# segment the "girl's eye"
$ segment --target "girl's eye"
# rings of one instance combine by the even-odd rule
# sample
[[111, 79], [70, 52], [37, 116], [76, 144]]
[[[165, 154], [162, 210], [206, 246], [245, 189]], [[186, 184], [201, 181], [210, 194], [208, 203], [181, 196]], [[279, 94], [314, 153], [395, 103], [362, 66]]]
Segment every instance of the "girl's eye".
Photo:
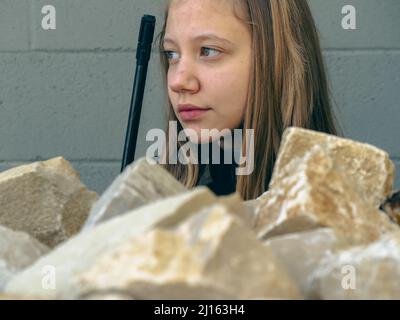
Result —
[[171, 60], [175, 57], [172, 55], [177, 53], [173, 51], [164, 51], [164, 53], [165, 57], [169, 60]]
[[[203, 52], [206, 53], [207, 56], [215, 56], [219, 54], [220, 52], [219, 50], [211, 48], [205, 47], [203, 47], [201, 48], [202, 52], [203, 54]], [[209, 52], [214, 52], [214, 55], [207, 55], [207, 53], [211, 53]]]
[[[201, 54], [206, 56], [209, 57], [217, 56], [220, 52], [221, 53], [219, 50], [207, 47], [202, 47], [201, 50]], [[170, 51], [166, 50], [163, 52], [168, 61], [170, 61], [178, 58], [178, 53], [174, 51]]]

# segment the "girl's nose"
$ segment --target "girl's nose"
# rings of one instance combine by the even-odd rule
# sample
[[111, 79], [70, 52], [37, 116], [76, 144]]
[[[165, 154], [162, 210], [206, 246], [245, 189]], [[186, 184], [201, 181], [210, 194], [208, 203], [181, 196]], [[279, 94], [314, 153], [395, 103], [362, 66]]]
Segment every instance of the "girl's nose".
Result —
[[190, 65], [181, 60], [176, 67], [175, 70], [169, 70], [169, 83], [170, 89], [176, 93], [187, 92], [194, 93], [199, 90], [199, 82], [194, 67]]

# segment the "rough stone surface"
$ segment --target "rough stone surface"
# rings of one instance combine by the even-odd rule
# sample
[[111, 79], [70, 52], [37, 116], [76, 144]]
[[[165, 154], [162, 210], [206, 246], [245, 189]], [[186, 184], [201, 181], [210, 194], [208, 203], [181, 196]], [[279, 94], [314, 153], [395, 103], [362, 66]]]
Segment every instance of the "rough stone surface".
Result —
[[289, 276], [294, 279], [302, 293], [303, 297], [310, 297], [310, 289], [313, 272], [318, 268], [321, 262], [325, 258], [333, 255], [346, 246], [346, 242], [335, 234], [334, 230], [325, 228], [295, 233], [274, 237], [264, 242], [265, 246], [271, 249], [273, 253], [282, 264], [288, 272]]
[[340, 171], [346, 173], [346, 178], [364, 200], [374, 208], [379, 208], [379, 205], [391, 194], [393, 187], [395, 168], [387, 152], [370, 145], [339, 137], [305, 129], [292, 127], [286, 130], [283, 134], [278, 158], [275, 165], [274, 172], [270, 184], [274, 184], [277, 179], [280, 172], [288, 163], [294, 159], [302, 159], [309, 151], [313, 146], [318, 145], [324, 150], [332, 161], [334, 166]]
[[43, 300], [43, 299], [36, 297], [28, 296], [18, 295], [14, 295], [4, 294], [0, 293], [0, 300], [13, 300], [11, 301], [20, 300]]
[[262, 202], [263, 204], [263, 200], [269, 193], [269, 191], [267, 191], [265, 192], [257, 198], [252, 200], [248, 200], [243, 202], [248, 209], [251, 213], [253, 218], [253, 224], [255, 224], [257, 220], [257, 216], [259, 212], [259, 209]]
[[[197, 211], [218, 202], [218, 198], [206, 187], [200, 187], [191, 191], [144, 206], [108, 221], [87, 232], [78, 234], [56, 248], [48, 255], [41, 258], [31, 267], [25, 270], [10, 281], [6, 288], [6, 293], [31, 295], [35, 296], [72, 298], [76, 297], [78, 289], [70, 280], [72, 276], [79, 274], [92, 266], [101, 254], [105, 253], [132, 236], [139, 235], [153, 228], [175, 226]], [[41, 287], [42, 267], [50, 264], [56, 268], [57, 276], [57, 285], [55, 290], [45, 290]]]
[[[387, 299], [400, 298], [400, 238], [398, 193], [392, 193], [393, 166], [385, 152], [371, 146], [299, 128], [289, 128], [285, 133], [268, 191], [252, 201], [243, 201], [238, 193], [219, 198], [205, 186], [188, 190], [161, 167], [142, 158], [127, 168], [113, 183], [94, 206], [83, 232], [77, 233], [89, 213], [90, 193], [81, 184], [77, 173], [62, 157], [16, 168], [0, 174], [0, 222], [15, 230], [24, 230], [37, 240], [0, 227], [0, 282], [7, 283], [1, 299], [164, 299]], [[44, 268], [54, 270], [54, 290], [44, 285]], [[33, 249], [42, 246], [37, 239], [55, 248], [45, 256]]]
[[49, 248], [27, 234], [22, 232], [17, 232], [0, 225], [0, 292], [3, 289], [7, 281], [14, 275], [21, 270], [29, 266], [40, 257], [49, 251]]
[[326, 259], [315, 273], [312, 286], [314, 299], [400, 299], [400, 232], [396, 232], [385, 236], [380, 240], [367, 246], [363, 246], [344, 251]]
[[231, 214], [227, 205], [217, 204], [203, 210], [189, 219], [174, 230], [155, 229], [143, 235], [129, 239], [100, 258], [98, 264], [79, 277], [78, 282], [83, 294], [102, 290], [127, 292], [137, 299], [281, 299], [298, 299], [300, 296], [296, 286], [287, 274], [284, 267], [277, 261], [269, 248], [262, 245], [251, 230], [242, 220]]
[[141, 158], [125, 168], [125, 169], [114, 181], [92, 208], [87, 221], [83, 229], [85, 231], [91, 229], [96, 225], [111, 218], [118, 216], [132, 210], [149, 203], [185, 192], [188, 189], [177, 180], [166, 170], [156, 163], [151, 163], [145, 158]]
[[0, 224], [17, 231], [24, 231], [48, 246], [53, 247], [79, 231], [87, 218], [92, 205], [98, 198], [97, 194], [88, 190], [80, 181], [79, 175], [63, 157], [58, 157], [46, 161], [20, 166], [0, 173]]
[[277, 235], [324, 227], [332, 228], [346, 238], [352, 245], [363, 244], [377, 240], [381, 235], [398, 229], [398, 226], [391, 222], [387, 216], [378, 209], [374, 208], [360, 196], [354, 185], [354, 180], [348, 179], [347, 172], [343, 172], [341, 167], [336, 165], [329, 153], [318, 145], [314, 145], [302, 158], [296, 157], [291, 161], [274, 172], [274, 181], [268, 193], [264, 198], [262, 204], [259, 208], [256, 225], [256, 230], [261, 240]]
[[102, 291], [98, 291], [90, 293], [83, 295], [78, 299], [80, 300], [137, 300], [135, 296], [132, 295], [128, 292], [121, 290], [104, 290]]

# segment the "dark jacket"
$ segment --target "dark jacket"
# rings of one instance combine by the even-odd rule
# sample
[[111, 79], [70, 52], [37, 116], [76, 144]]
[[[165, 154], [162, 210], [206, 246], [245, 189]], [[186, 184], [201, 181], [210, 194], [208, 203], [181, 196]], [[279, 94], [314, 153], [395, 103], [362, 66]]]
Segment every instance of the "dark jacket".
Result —
[[[232, 152], [232, 164], [212, 164], [212, 155], [213, 147], [212, 143], [208, 143], [199, 145], [199, 156], [202, 151], [207, 151], [204, 148], [208, 149], [209, 161], [207, 161], [211, 164], [199, 164], [199, 178], [196, 186], [206, 186], [217, 195], [228, 195], [234, 193], [236, 190], [236, 180], [235, 169], [237, 165], [234, 161], [234, 156]], [[224, 149], [219, 148], [220, 156], [220, 161], [223, 162], [224, 158]]]
[[236, 164], [199, 164], [200, 171], [197, 186], [206, 186], [217, 195], [227, 195], [236, 192], [236, 176], [235, 172]]

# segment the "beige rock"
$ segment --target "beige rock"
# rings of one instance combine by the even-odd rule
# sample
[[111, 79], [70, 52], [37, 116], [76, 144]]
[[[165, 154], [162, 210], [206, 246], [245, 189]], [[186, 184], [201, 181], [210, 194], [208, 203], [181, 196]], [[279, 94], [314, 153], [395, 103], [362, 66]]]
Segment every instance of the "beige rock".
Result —
[[17, 232], [0, 225], [0, 292], [2, 290], [8, 280], [19, 271], [27, 267], [37, 260], [41, 256], [48, 252], [49, 248], [27, 234], [22, 232]]
[[92, 205], [98, 198], [97, 194], [88, 190], [79, 179], [79, 175], [64, 158], [58, 157], [47, 161], [34, 163], [14, 168], [4, 172], [0, 173], [0, 223], [16, 231], [24, 231], [48, 246], [53, 247], [72, 236], [79, 231], [86, 219]]
[[392, 220], [393, 221], [399, 225], [400, 225], [400, 190], [392, 194], [381, 206], [381, 208], [385, 213], [389, 214], [388, 215]]
[[107, 291], [93, 292], [83, 295], [79, 296], [79, 300], [136, 300], [136, 298], [129, 293], [125, 291], [119, 290], [111, 290]]
[[274, 237], [264, 242], [265, 246], [269, 248], [286, 269], [290, 277], [295, 280], [304, 297], [310, 296], [310, 290], [312, 275], [324, 259], [335, 254], [346, 246], [346, 242], [335, 234], [334, 230], [325, 228], [308, 231], [288, 234], [280, 236]]
[[[71, 281], [72, 275], [78, 275], [94, 265], [99, 256], [105, 253], [132, 236], [139, 235], [158, 227], [166, 228], [177, 225], [191, 215], [201, 209], [218, 202], [218, 198], [206, 187], [199, 187], [179, 195], [152, 203], [105, 222], [93, 229], [75, 236], [53, 250], [50, 254], [39, 259], [35, 264], [12, 279], [6, 287], [6, 293], [23, 294], [52, 298], [58, 297], [63, 298], [75, 298], [79, 289]], [[48, 265], [54, 266], [57, 276], [55, 290], [46, 290], [41, 286], [42, 276], [42, 268]]]
[[82, 231], [87, 231], [102, 222], [155, 201], [187, 191], [187, 188], [177, 180], [166, 170], [155, 162], [151, 162], [145, 158], [141, 158], [125, 168], [125, 169], [114, 181], [92, 208], [88, 219]]
[[296, 285], [287, 275], [283, 268], [275, 258], [270, 249], [262, 245], [248, 226], [230, 212], [229, 205], [217, 204], [203, 210], [174, 230], [155, 229], [143, 235], [129, 239], [100, 258], [98, 263], [78, 278], [79, 287], [85, 295], [96, 292], [115, 290], [125, 292], [138, 299], [277, 299], [296, 299], [300, 298]]
[[265, 192], [257, 198], [252, 200], [248, 200], [243, 202], [248, 209], [252, 214], [254, 222], [254, 224], [256, 223], [259, 212], [261, 206], [265, 204], [264, 198], [265, 199], [269, 193], [269, 191], [267, 191]]
[[365, 201], [373, 207], [378, 209], [380, 204], [391, 194], [393, 188], [394, 172], [395, 172], [394, 165], [390, 159], [388, 153], [371, 145], [357, 142], [332, 135], [328, 135], [323, 133], [305, 129], [292, 127], [287, 129], [284, 133], [282, 139], [277, 161], [276, 161], [273, 175], [271, 179], [270, 188], [279, 178], [280, 173], [287, 164], [294, 159], [302, 159], [309, 151], [313, 146], [318, 145], [325, 151], [337, 169], [345, 174], [346, 178], [361, 197]]
[[14, 301], [17, 300], [26, 300], [30, 301], [35, 300], [44, 300], [36, 297], [32, 297], [21, 295], [12, 295], [4, 294], [0, 293], [0, 301], [2, 300], [7, 301], [5, 300], [10, 300]]
[[340, 253], [326, 259], [315, 273], [313, 277], [313, 284], [312, 286], [314, 299], [400, 299], [400, 232], [396, 232], [385, 236], [380, 240], [369, 245], [354, 248]]
[[333, 228], [337, 232], [343, 236], [353, 245], [364, 244], [377, 240], [381, 235], [399, 228], [389, 220], [387, 216], [364, 201], [364, 200], [355, 189], [352, 179], [347, 179], [347, 173], [341, 171], [341, 167], [337, 167], [327, 151], [316, 144], [301, 158], [294, 157], [292, 161], [275, 173], [275, 181], [268, 193], [263, 199], [264, 205], [259, 208], [255, 229], [260, 239], [266, 239], [277, 235], [308, 230], [323, 227]]

